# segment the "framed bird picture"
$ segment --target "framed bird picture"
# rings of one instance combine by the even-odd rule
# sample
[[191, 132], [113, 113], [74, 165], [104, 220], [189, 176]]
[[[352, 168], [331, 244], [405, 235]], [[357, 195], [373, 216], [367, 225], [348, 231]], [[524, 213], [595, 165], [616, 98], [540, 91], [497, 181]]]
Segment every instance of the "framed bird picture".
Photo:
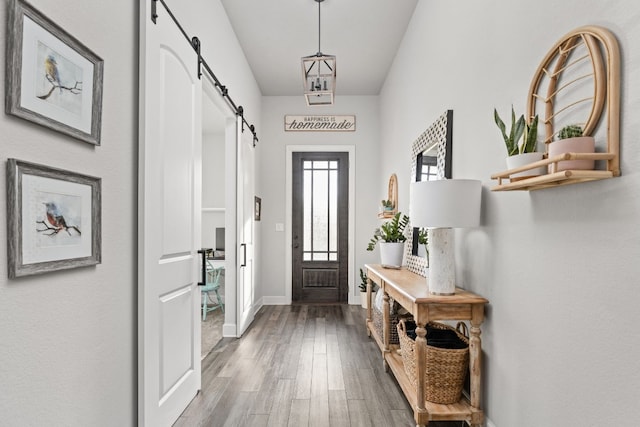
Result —
[[29, 4], [21, 0], [9, 0], [9, 10], [7, 42], [7, 51], [6, 112], [95, 145], [100, 145], [103, 73], [103, 60], [76, 39]]
[[101, 179], [64, 170], [14, 159], [7, 159], [8, 269], [8, 277], [12, 278], [80, 267], [95, 265], [101, 263]]

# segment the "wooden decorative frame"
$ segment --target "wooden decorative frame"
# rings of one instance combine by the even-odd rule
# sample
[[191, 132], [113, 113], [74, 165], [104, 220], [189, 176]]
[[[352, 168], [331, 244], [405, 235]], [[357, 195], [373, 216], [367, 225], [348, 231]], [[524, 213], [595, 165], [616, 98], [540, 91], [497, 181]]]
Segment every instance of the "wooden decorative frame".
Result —
[[95, 145], [100, 145], [103, 73], [103, 60], [72, 36], [29, 4], [21, 0], [9, 0], [9, 9], [7, 43], [6, 92], [6, 112], [19, 117]]
[[10, 278], [93, 265], [101, 263], [101, 179], [63, 170], [13, 159], [7, 160], [8, 274]]
[[[417, 138], [412, 145], [411, 156], [411, 182], [417, 182], [417, 159], [419, 154], [436, 146], [437, 152], [437, 173], [439, 179], [448, 179], [452, 178], [452, 142], [453, 120], [453, 110], [447, 110], [427, 129]], [[413, 255], [413, 242], [417, 238], [418, 228], [412, 228], [410, 221], [407, 228], [413, 231], [409, 234], [405, 248], [405, 252], [406, 268], [410, 271], [425, 277], [427, 276], [428, 258]]]
[[391, 201], [393, 208], [391, 211], [384, 211], [378, 214], [378, 218], [393, 218], [398, 211], [398, 187], [397, 176], [394, 172], [389, 178], [388, 189], [388, 193], [387, 200]]

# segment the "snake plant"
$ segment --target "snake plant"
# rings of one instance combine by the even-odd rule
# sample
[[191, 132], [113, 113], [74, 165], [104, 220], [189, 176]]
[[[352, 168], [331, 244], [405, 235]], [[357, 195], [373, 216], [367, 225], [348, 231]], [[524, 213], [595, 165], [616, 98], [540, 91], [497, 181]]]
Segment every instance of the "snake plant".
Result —
[[519, 154], [535, 152], [537, 147], [537, 135], [538, 115], [534, 117], [530, 124], [526, 122], [523, 114], [516, 120], [515, 112], [512, 105], [511, 124], [509, 134], [507, 134], [505, 124], [494, 107], [494, 119], [496, 124], [500, 130], [506, 145], [508, 156], [511, 156]]

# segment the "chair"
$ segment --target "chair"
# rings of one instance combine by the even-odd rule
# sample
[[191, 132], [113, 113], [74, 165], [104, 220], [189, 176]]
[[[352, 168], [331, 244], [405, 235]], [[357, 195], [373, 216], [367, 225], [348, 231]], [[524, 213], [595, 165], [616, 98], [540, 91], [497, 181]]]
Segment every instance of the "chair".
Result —
[[[206, 284], [201, 288], [202, 300], [202, 321], [206, 320], [206, 316], [208, 312], [215, 310], [220, 308], [224, 314], [224, 303], [223, 303], [219, 293], [220, 282], [220, 277], [225, 267], [215, 267], [207, 260], [207, 265]], [[211, 299], [210, 292], [214, 292], [218, 303], [214, 303]], [[209, 306], [208, 303], [214, 304]]]

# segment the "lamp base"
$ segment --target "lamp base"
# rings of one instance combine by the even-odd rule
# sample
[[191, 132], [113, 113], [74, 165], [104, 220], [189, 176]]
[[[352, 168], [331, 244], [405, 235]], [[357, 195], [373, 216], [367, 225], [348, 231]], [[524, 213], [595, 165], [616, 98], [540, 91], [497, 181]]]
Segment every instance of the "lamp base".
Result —
[[430, 293], [436, 295], [455, 295], [455, 265], [453, 244], [454, 240], [453, 231], [451, 228], [437, 228], [435, 229], [428, 229], [429, 249], [429, 277], [428, 284]]
[[433, 295], [440, 296], [450, 296], [455, 295], [455, 292], [448, 293], [444, 293], [436, 292], [430, 290], [429, 293]]

